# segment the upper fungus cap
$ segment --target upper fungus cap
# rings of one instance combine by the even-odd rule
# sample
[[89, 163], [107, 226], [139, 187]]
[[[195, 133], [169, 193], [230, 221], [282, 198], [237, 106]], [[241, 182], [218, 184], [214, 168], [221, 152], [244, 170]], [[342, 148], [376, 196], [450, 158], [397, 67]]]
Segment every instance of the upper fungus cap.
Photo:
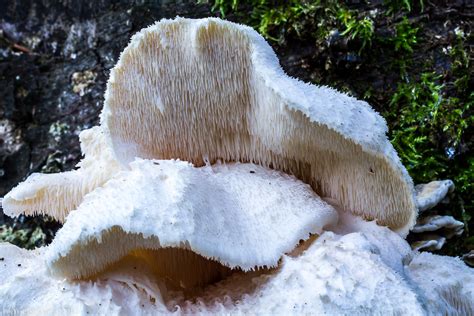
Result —
[[[109, 152], [108, 159], [98, 158], [106, 168], [95, 168], [93, 163], [80, 169], [76, 186], [63, 191], [66, 203], [55, 203], [54, 194], [35, 195], [37, 200], [49, 199], [42, 203], [50, 207], [38, 209], [39, 201], [13, 193], [21, 186], [5, 197], [4, 208], [7, 213], [39, 211], [64, 215], [78, 206], [84, 194], [101, 184], [118, 170], [126, 168], [135, 157], [159, 159], [182, 159], [199, 166], [207, 161], [213, 163], [218, 160], [252, 162], [291, 174], [309, 184], [319, 195], [337, 200], [343, 209], [377, 222], [405, 235], [414, 224], [417, 210], [412, 182], [386, 135], [387, 127], [384, 119], [367, 104], [327, 87], [319, 87], [288, 77], [280, 67], [275, 53], [260, 35], [251, 28], [214, 18], [196, 19], [177, 18], [173, 20], [163, 20], [135, 34], [111, 73], [106, 92], [100, 130], [106, 139], [98, 152]], [[44, 183], [43, 192], [53, 185], [52, 181]]]

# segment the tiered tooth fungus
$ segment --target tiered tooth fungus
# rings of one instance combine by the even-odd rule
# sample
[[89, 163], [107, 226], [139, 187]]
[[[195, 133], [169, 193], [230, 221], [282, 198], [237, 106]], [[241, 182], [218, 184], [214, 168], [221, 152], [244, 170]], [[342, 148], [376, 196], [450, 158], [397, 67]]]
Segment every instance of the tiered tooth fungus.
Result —
[[81, 133], [81, 140], [85, 157], [78, 170], [55, 175], [33, 175], [6, 196], [3, 203], [5, 211], [8, 215], [47, 213], [61, 220], [80, 204], [84, 195], [104, 183], [119, 170], [128, 168], [128, 164], [136, 157], [151, 159], [179, 159], [191, 162], [198, 166], [219, 160], [229, 161], [252, 162], [291, 174], [311, 185], [319, 195], [337, 200], [344, 209], [367, 219], [376, 219], [379, 224], [387, 226], [405, 236], [417, 216], [411, 180], [386, 136], [386, 123], [368, 104], [326, 87], [319, 87], [290, 78], [283, 72], [273, 51], [261, 36], [251, 28], [215, 19], [194, 20], [178, 18], [174, 20], [164, 20], [137, 33], [122, 54], [109, 79], [100, 126]]

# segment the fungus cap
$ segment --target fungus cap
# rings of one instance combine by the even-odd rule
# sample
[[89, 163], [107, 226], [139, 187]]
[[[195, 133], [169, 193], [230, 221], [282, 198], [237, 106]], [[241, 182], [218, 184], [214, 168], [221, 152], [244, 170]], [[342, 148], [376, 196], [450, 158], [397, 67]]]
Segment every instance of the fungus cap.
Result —
[[247, 270], [264, 267], [275, 267], [284, 254], [293, 250], [301, 240], [306, 240], [312, 234], [320, 234], [326, 226], [337, 224], [337, 212], [314, 193], [309, 185], [283, 173], [251, 164], [233, 164], [196, 168], [186, 162], [167, 160], [138, 160], [131, 163], [131, 170], [121, 172], [102, 187], [87, 195], [78, 209], [70, 213], [67, 221], [49, 248], [46, 257], [54, 273], [71, 279], [89, 277], [100, 272], [128, 255], [146, 257], [153, 251], [153, 264], [163, 271], [185, 276], [181, 283], [201, 282], [202, 273], [213, 277], [214, 270], [226, 272], [216, 264], [210, 264], [194, 255], [213, 260], [226, 267]]
[[[319, 195], [337, 200], [343, 209], [388, 226], [404, 236], [415, 222], [416, 212], [413, 185], [411, 180], [386, 136], [387, 129], [385, 121], [368, 104], [326, 87], [318, 87], [288, 77], [280, 67], [275, 53], [260, 35], [251, 28], [213, 18], [193, 20], [178, 18], [172, 20], [163, 20], [135, 34], [112, 71], [107, 86], [104, 107], [101, 117], [101, 131], [108, 139], [102, 143], [111, 152], [110, 159], [125, 169], [135, 157], [151, 159], [179, 159], [192, 162], [197, 166], [218, 160], [252, 162], [291, 174], [311, 185]], [[69, 205], [58, 205], [48, 201], [52, 214], [69, 212], [79, 204], [82, 194], [104, 181], [95, 179], [96, 175], [83, 166], [85, 176], [77, 180], [77, 186], [87, 190], [77, 190]], [[25, 211], [38, 210], [30, 196], [24, 197], [12, 193], [5, 198], [5, 210], [11, 214]], [[44, 198], [36, 193], [35, 198]]]
[[441, 202], [446, 196], [446, 195], [454, 190], [454, 184], [452, 180], [443, 180], [439, 181], [433, 181], [426, 184], [419, 184], [415, 186], [416, 197], [416, 201], [420, 212], [427, 210], [432, 208]]
[[85, 130], [80, 133], [81, 149], [85, 157], [78, 165], [78, 169], [66, 172], [49, 174], [34, 173], [4, 196], [2, 205], [5, 215], [16, 216], [22, 213], [26, 215], [47, 214], [60, 221], [64, 220], [70, 211], [77, 208], [86, 194], [101, 186], [115, 174], [123, 169], [119, 162], [115, 159], [110, 142], [110, 138], [101, 127], [96, 126], [90, 129]]

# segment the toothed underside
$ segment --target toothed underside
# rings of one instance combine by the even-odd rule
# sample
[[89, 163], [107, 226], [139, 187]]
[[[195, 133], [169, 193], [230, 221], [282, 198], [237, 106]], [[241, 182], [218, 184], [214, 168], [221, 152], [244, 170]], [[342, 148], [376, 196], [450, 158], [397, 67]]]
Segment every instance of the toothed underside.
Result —
[[60, 221], [64, 221], [65, 218], [70, 211], [77, 208], [85, 195], [106, 182], [112, 175], [108, 173], [104, 174], [97, 169], [97, 173], [84, 172], [84, 170], [75, 170], [67, 172], [52, 174], [34, 174], [7, 195], [4, 200], [3, 205], [7, 215], [14, 216], [21, 214], [30, 215], [47, 214]]
[[[320, 234], [325, 226], [336, 224], [338, 215], [333, 208], [321, 200], [308, 185], [283, 173], [251, 164], [233, 164], [196, 168], [186, 162], [168, 160], [164, 161], [137, 160], [131, 164], [131, 171], [124, 171], [101, 188], [89, 194], [77, 210], [70, 213], [67, 221], [48, 249], [47, 259], [54, 273], [71, 278], [84, 278], [97, 273], [134, 251], [142, 249], [157, 250], [170, 247], [190, 250], [206, 258], [215, 260], [228, 267], [249, 270], [258, 267], [275, 267], [283, 254], [294, 249], [300, 240], [305, 240], [312, 234]], [[203, 279], [208, 280], [206, 267], [199, 268], [197, 264], [195, 272], [202, 271]], [[168, 253], [171, 261], [178, 253]], [[192, 261], [183, 260], [193, 269]], [[161, 251], [161, 255], [166, 255], [167, 251]], [[184, 272], [189, 267], [181, 267]]]
[[116, 173], [122, 169], [114, 157], [109, 143], [109, 138], [100, 127], [94, 127], [90, 129], [82, 131], [80, 135], [81, 149], [85, 157], [78, 165], [79, 169], [67, 172], [50, 174], [34, 173], [7, 194], [3, 201], [3, 212], [12, 217], [21, 214], [29, 215], [46, 214], [62, 222], [70, 211], [76, 209], [82, 201], [84, 196], [106, 182]]
[[[219, 281], [230, 275], [234, 271], [215, 260], [209, 259], [197, 254], [191, 250], [183, 243], [180, 248], [160, 248], [159, 239], [151, 237], [145, 240], [142, 235], [128, 234], [119, 228], [114, 228], [100, 236], [100, 243], [95, 240], [91, 241], [85, 245], [73, 248], [66, 259], [61, 259], [62, 263], [53, 266], [56, 274], [66, 274], [70, 273], [71, 268], [64, 265], [70, 265], [73, 260], [79, 261], [71, 264], [77, 266], [85, 261], [80, 258], [84, 256], [84, 251], [99, 256], [111, 255], [107, 248], [113, 247], [119, 251], [114, 257], [122, 256], [117, 260], [105, 265], [87, 262], [81, 269], [78, 279], [88, 279], [94, 281], [111, 272], [122, 271], [126, 274], [130, 271], [136, 270], [145, 275], [155, 284], [163, 283], [170, 290], [178, 290], [188, 293], [192, 293], [206, 285]], [[119, 242], [123, 246], [118, 246]]]
[[112, 71], [107, 90], [102, 122], [110, 131], [114, 149], [121, 161], [127, 162], [135, 157], [167, 159], [178, 158], [202, 166], [206, 157], [212, 163], [219, 159], [227, 161], [250, 161], [292, 174], [312, 186], [319, 195], [334, 198], [346, 209], [399, 231], [403, 236], [414, 223], [415, 211], [412, 183], [385, 135], [386, 122], [365, 103], [324, 87], [320, 88], [299, 82], [286, 76], [280, 68], [272, 50], [258, 34], [249, 28], [213, 19], [197, 20], [177, 19], [172, 21], [163, 21], [136, 34]]

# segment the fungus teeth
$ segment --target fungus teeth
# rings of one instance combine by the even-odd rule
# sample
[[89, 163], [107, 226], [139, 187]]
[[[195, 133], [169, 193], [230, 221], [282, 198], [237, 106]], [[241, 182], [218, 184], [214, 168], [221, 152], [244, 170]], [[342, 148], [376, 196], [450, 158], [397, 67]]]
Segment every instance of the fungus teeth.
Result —
[[[67, 175], [67, 186], [56, 176], [47, 177], [43, 186], [29, 188], [37, 191], [34, 203], [15, 199], [14, 192], [6, 197], [5, 209], [9, 214], [45, 212], [61, 218], [79, 204], [84, 194], [101, 185], [118, 170], [123, 169], [137, 157], [148, 159], [179, 159], [191, 162], [198, 166], [214, 163], [218, 160], [252, 162], [291, 174], [311, 185], [319, 195], [336, 199], [343, 209], [385, 225], [405, 236], [415, 222], [416, 210], [412, 182], [385, 135], [387, 129], [385, 121], [365, 103], [325, 87], [318, 87], [300, 82], [285, 75], [269, 45], [251, 28], [215, 19], [194, 20], [178, 18], [174, 20], [164, 20], [136, 34], [111, 73], [106, 92], [100, 127], [94, 129], [83, 140], [83, 145], [98, 137], [96, 150], [90, 150], [88, 145], [84, 146], [85, 159], [78, 171]], [[41, 194], [51, 188], [53, 193], [63, 197], [50, 200], [52, 194]], [[28, 181], [21, 186], [31, 186]]]
[[27, 215], [43, 214], [47, 214], [60, 221], [64, 221], [68, 213], [72, 210], [77, 208], [85, 195], [103, 184], [108, 180], [117, 172], [122, 169], [117, 160], [113, 158], [113, 154], [107, 136], [100, 127], [94, 127], [90, 129], [82, 131], [80, 135], [81, 145], [82, 152], [85, 154], [85, 158], [78, 164], [79, 169], [67, 172], [52, 174], [33, 174], [25, 181], [16, 187], [6, 195], [3, 201], [3, 207], [5, 214], [12, 216], [16, 216], [23, 213]]

